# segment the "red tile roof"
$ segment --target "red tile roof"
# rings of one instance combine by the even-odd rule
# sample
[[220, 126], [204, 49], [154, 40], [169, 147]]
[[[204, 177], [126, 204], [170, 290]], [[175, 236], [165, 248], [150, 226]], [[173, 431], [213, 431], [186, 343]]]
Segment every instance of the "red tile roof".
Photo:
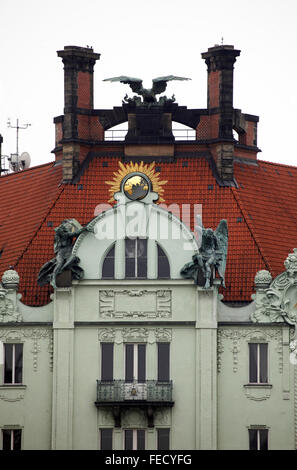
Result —
[[[161, 179], [169, 181], [164, 187], [164, 198], [167, 204], [202, 204], [204, 226], [216, 228], [222, 218], [227, 219], [229, 230], [229, 243], [226, 273], [226, 288], [222, 292], [226, 301], [251, 301], [255, 273], [261, 269], [269, 269], [274, 277], [284, 269], [283, 263], [288, 254], [297, 244], [296, 236], [297, 220], [296, 208], [297, 204], [297, 168], [273, 163], [258, 161], [258, 165], [234, 162], [234, 170], [238, 188], [222, 187], [217, 184], [207, 158], [178, 158], [174, 163], [157, 163], [161, 170]], [[119, 158], [105, 155], [92, 160], [77, 184], [61, 184], [61, 166], [50, 163], [0, 178], [1, 213], [0, 218], [0, 253], [3, 248], [0, 260], [0, 275], [12, 264], [17, 270], [21, 278], [20, 291], [23, 295], [22, 301], [30, 305], [43, 305], [49, 301], [50, 286], [40, 288], [35, 281], [41, 265], [53, 257], [53, 228], [59, 225], [64, 218], [74, 217], [83, 225], [93, 218], [95, 209], [98, 204], [107, 202], [110, 196], [105, 181], [112, 180], [114, 172], [118, 170]], [[194, 221], [192, 213], [191, 224], [193, 230]], [[108, 162], [108, 166], [102, 166], [102, 162]], [[181, 165], [186, 159], [188, 166]]]

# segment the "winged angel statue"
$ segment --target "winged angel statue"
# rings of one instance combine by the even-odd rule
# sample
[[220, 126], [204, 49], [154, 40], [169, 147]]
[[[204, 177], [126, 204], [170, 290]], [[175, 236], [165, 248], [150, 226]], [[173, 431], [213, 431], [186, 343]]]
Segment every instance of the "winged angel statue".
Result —
[[43, 286], [49, 283], [55, 288], [57, 287], [56, 282], [56, 277], [66, 269], [71, 270], [73, 278], [78, 280], [83, 277], [83, 270], [79, 265], [80, 258], [72, 254], [73, 242], [73, 238], [76, 238], [85, 231], [94, 231], [90, 228], [88, 226], [82, 227], [77, 220], [72, 218], [63, 220], [61, 224], [55, 229], [54, 244], [54, 251], [56, 256], [42, 266], [39, 272], [37, 281], [40, 286]]
[[[167, 86], [167, 81], [178, 80], [190, 80], [190, 78], [181, 77], [170, 75], [169, 76], [159, 77], [152, 80], [153, 86], [149, 89], [144, 88], [142, 84], [143, 81], [141, 79], [132, 77], [125, 76], [121, 76], [110, 78], [105, 79], [104, 81], [119, 82], [127, 84], [131, 87], [132, 91], [136, 93], [140, 96], [135, 96], [129, 99], [127, 93], [124, 98], [123, 103], [129, 104], [142, 105], [163, 104], [167, 102], [174, 102], [175, 100], [174, 94], [170, 99], [165, 96], [161, 97], [157, 100], [156, 95], [164, 92]], [[144, 100], [142, 102], [140, 97], [141, 95]]]
[[213, 269], [215, 269], [222, 281], [222, 286], [225, 287], [224, 275], [226, 266], [228, 242], [228, 227], [226, 219], [222, 219], [215, 231], [209, 228], [204, 228], [202, 221], [201, 216], [197, 214], [196, 218], [197, 220], [196, 231], [201, 242], [198, 252], [193, 255], [192, 260], [193, 261], [186, 264], [181, 271], [181, 275], [185, 278], [194, 279], [196, 284], [199, 285], [204, 283], [204, 288], [209, 288], [210, 286]]

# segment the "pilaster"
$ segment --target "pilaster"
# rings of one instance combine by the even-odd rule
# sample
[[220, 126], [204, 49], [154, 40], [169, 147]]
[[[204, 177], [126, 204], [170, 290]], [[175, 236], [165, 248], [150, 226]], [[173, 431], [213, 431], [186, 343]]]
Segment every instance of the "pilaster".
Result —
[[217, 450], [217, 348], [217, 287], [213, 286], [210, 290], [197, 287], [196, 318], [196, 399], [196, 449], [203, 450]]
[[52, 450], [71, 450], [73, 447], [73, 372], [74, 348], [74, 306], [73, 295], [74, 293], [72, 288], [59, 288], [55, 290], [54, 299], [54, 320], [53, 324], [54, 340], [53, 388], [52, 417]]

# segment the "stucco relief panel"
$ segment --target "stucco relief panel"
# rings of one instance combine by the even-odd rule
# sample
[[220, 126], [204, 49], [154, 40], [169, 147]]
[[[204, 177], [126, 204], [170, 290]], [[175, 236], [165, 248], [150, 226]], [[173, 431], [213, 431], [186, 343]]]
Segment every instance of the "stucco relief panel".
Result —
[[171, 342], [172, 338], [172, 328], [131, 328], [127, 327], [125, 328], [100, 328], [98, 331], [98, 338], [100, 342], [114, 342], [118, 344], [129, 342], [136, 343], [147, 343], [152, 344], [158, 342]]
[[168, 318], [172, 316], [172, 292], [168, 289], [159, 290], [133, 289], [120, 289], [114, 290], [107, 289], [103, 290], [99, 290], [99, 318]]

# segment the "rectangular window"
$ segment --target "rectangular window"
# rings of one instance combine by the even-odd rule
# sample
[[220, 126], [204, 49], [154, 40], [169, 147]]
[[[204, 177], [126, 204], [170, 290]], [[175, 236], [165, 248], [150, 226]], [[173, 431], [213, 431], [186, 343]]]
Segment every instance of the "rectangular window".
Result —
[[167, 382], [170, 380], [170, 343], [158, 343], [158, 381], [162, 381]]
[[159, 428], [161, 429], [157, 429], [157, 450], [168, 450], [170, 449], [169, 442], [170, 429], [168, 428]]
[[146, 378], [146, 344], [126, 344], [125, 349], [125, 382], [131, 382], [136, 381], [139, 383], [145, 382]]
[[22, 384], [23, 366], [23, 344], [19, 344], [6, 343], [4, 346], [4, 384]]
[[268, 343], [249, 343], [249, 383], [268, 383]]
[[101, 380], [104, 381], [112, 381], [113, 379], [113, 352], [114, 344], [112, 343], [101, 343]]
[[100, 429], [100, 449], [103, 450], [112, 450], [112, 438], [113, 430], [111, 429]]
[[145, 430], [141, 429], [130, 429], [124, 431], [124, 449], [127, 450], [145, 450]]
[[268, 429], [262, 428], [264, 429], [249, 429], [249, 449], [252, 450], [268, 450]]
[[129, 238], [125, 240], [125, 278], [138, 278], [143, 279], [147, 278], [147, 240], [138, 238], [134, 239], [129, 239]]
[[21, 450], [21, 440], [22, 430], [20, 429], [2, 429], [2, 449], [5, 450]]

